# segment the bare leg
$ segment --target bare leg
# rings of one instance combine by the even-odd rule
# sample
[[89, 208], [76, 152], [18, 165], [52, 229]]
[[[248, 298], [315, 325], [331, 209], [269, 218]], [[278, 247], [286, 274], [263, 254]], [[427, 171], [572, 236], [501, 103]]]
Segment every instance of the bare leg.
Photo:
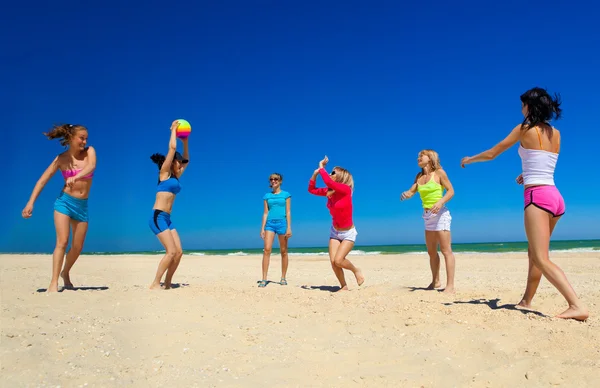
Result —
[[166, 252], [160, 262], [153, 282], [149, 288], [153, 290], [161, 289], [160, 284], [161, 279], [163, 275], [167, 270], [172, 263], [175, 257], [175, 253], [177, 252], [177, 248], [170, 230], [165, 230], [158, 234], [157, 236], [159, 240], [165, 249]]
[[338, 267], [335, 263], [335, 257], [338, 250], [340, 246], [340, 241], [333, 239], [329, 239], [329, 255], [332, 268], [339, 282], [340, 282], [341, 290], [348, 290], [347, 285], [345, 280], [345, 276], [342, 268]]
[[343, 240], [340, 245], [335, 254], [334, 264], [340, 268], [352, 271], [356, 278], [357, 283], [360, 287], [364, 282], [365, 278], [360, 269], [356, 267], [346, 258], [349, 253], [352, 249], [354, 245], [354, 241]]
[[70, 217], [54, 210], [54, 220], [56, 232], [56, 243], [53, 255], [52, 277], [47, 292], [58, 292], [58, 281], [63, 264], [66, 248], [68, 244], [69, 235]]
[[275, 234], [273, 231], [265, 231], [264, 244], [263, 254], [262, 267], [262, 280], [267, 280], [269, 264], [270, 264], [270, 257], [274, 240]]
[[73, 285], [70, 279], [70, 271], [73, 266], [79, 257], [82, 251], [89, 223], [72, 220], [70, 222], [72, 230], [72, 242], [70, 250], [67, 253], [64, 267], [60, 275], [63, 279], [65, 288], [73, 288]]
[[180, 238], [176, 230], [174, 229], [170, 229], [171, 235], [175, 244], [175, 254], [172, 262], [169, 266], [165, 278], [164, 285], [164, 289], [170, 289], [172, 284], [172, 280], [173, 276], [179, 265], [183, 254], [182, 246]]
[[569, 306], [569, 308], [556, 317], [560, 318], [570, 318], [578, 320], [586, 320], [589, 315], [587, 308], [581, 303], [562, 270], [555, 264], [549, 260], [550, 224], [551, 216], [546, 212], [534, 206], [530, 206], [525, 209], [525, 227], [531, 254], [531, 258], [535, 266], [540, 269], [542, 273], [557, 289], [565, 298]]
[[279, 235], [278, 237], [279, 241], [280, 249], [282, 264], [282, 273], [281, 277], [282, 279], [286, 279], [287, 272], [288, 266], [288, 239], [284, 236], [286, 235]]
[[[438, 231], [438, 236], [440, 245], [440, 249], [445, 259], [446, 268], [447, 280], [446, 286], [443, 293], [454, 293], [455, 291], [454, 283], [455, 271], [455, 258], [452, 251], [451, 244], [451, 235], [450, 231]], [[439, 269], [439, 258], [438, 260], [438, 271]], [[439, 274], [438, 277], [439, 280]]]
[[439, 269], [440, 271], [440, 258], [437, 250], [438, 242], [438, 233], [435, 231], [429, 231], [425, 230], [425, 239], [427, 250], [430, 260], [430, 267], [432, 275], [432, 281], [426, 289], [432, 290], [441, 287], [440, 276]]
[[[531, 247], [528, 247], [528, 272], [526, 289], [523, 297], [518, 306], [530, 308], [532, 300], [536, 292], [541, 280], [542, 274], [541, 270], [534, 264], [534, 260], [532, 258], [533, 255]], [[550, 219], [550, 235], [554, 226], [558, 220], [558, 218]]]

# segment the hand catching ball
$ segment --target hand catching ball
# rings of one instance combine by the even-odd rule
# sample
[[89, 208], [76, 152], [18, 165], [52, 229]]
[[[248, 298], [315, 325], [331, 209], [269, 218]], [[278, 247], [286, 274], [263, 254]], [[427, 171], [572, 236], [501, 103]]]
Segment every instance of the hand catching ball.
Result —
[[191, 132], [191, 126], [189, 122], [183, 119], [179, 119], [177, 120], [179, 124], [179, 125], [176, 132], [176, 136], [181, 139], [185, 139], [188, 138]]

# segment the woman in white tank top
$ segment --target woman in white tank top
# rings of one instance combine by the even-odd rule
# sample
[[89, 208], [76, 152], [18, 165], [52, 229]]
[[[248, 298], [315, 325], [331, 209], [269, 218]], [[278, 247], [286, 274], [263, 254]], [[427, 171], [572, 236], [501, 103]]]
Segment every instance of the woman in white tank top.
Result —
[[517, 184], [524, 184], [524, 218], [528, 244], [529, 269], [526, 289], [519, 306], [529, 309], [543, 274], [558, 290], [566, 298], [569, 308], [556, 317], [560, 318], [586, 320], [589, 315], [587, 308], [578, 298], [562, 270], [549, 259], [549, 248], [550, 238], [557, 222], [565, 212], [564, 201], [554, 182], [554, 173], [560, 149], [560, 132], [548, 124], [550, 120], [560, 118], [561, 112], [559, 96], [552, 98], [546, 90], [535, 87], [521, 95], [523, 122], [515, 127], [507, 137], [490, 149], [472, 157], [466, 157], [461, 160], [462, 167], [468, 164], [492, 160], [520, 141], [518, 152], [522, 162], [522, 174], [517, 177]]

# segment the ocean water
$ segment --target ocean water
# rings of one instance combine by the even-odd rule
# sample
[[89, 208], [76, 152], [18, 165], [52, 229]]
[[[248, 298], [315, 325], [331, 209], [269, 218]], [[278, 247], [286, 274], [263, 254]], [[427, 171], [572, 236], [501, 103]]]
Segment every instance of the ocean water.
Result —
[[[453, 243], [453, 252], [465, 254], [481, 254], [519, 252], [527, 252], [527, 242], [496, 242], [492, 243]], [[426, 248], [425, 244], [414, 244], [412, 245], [389, 245], [367, 246], [356, 246], [349, 255], [408, 254], [426, 254]], [[551, 251], [574, 252], [600, 252], [600, 240], [569, 240], [567, 241], [552, 241], [550, 245]], [[220, 255], [241, 256], [262, 254], [262, 248], [248, 248], [250, 249], [196, 250], [184, 250], [184, 254], [201, 256]], [[300, 248], [290, 247], [288, 251], [290, 256], [299, 255], [328, 255], [328, 247], [306, 247]], [[93, 255], [159, 255], [165, 251], [138, 251], [136, 252], [87, 252], [82, 254]], [[272, 255], [279, 255], [279, 250], [274, 248]]]

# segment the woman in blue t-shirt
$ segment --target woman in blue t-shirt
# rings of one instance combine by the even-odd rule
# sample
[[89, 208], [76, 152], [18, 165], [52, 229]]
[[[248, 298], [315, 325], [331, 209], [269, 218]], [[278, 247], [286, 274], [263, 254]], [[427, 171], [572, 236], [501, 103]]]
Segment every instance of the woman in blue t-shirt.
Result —
[[262, 266], [262, 279], [259, 283], [259, 287], [265, 287], [267, 283], [267, 276], [275, 233], [278, 235], [282, 260], [282, 272], [280, 284], [287, 285], [286, 276], [288, 264], [288, 254], [287, 250], [288, 240], [292, 235], [291, 224], [291, 196], [288, 192], [281, 190], [281, 185], [283, 178], [281, 174], [274, 173], [269, 176], [270, 185], [272, 191], [264, 195], [264, 210], [260, 235], [264, 242]]

